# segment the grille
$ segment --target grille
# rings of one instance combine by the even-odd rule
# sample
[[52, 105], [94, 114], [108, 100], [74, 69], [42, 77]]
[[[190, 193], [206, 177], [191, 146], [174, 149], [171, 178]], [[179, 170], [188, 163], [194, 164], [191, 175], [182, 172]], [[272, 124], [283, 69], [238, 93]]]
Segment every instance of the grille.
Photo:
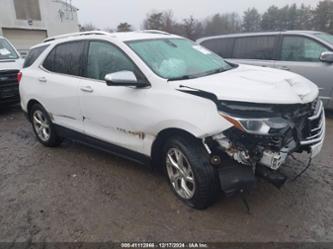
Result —
[[20, 71], [16, 70], [8, 70], [4, 71], [0, 71], [0, 99], [5, 101], [13, 98], [17, 98], [19, 94], [19, 90], [17, 78], [17, 73]]
[[20, 71], [16, 70], [9, 70], [7, 71], [0, 71], [0, 87], [12, 86], [15, 85], [17, 86], [18, 83], [17, 78], [17, 73]]
[[318, 101], [315, 105], [312, 106], [314, 111], [313, 110], [313, 115], [307, 118], [308, 128], [308, 130], [307, 135], [303, 141], [301, 141], [301, 145], [311, 145], [322, 142], [324, 138], [325, 134], [325, 115], [322, 101]]

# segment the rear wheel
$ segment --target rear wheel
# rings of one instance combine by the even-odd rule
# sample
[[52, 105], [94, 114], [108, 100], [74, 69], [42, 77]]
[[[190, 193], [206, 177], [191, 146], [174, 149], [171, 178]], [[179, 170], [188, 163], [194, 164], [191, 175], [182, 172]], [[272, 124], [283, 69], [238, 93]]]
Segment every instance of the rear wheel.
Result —
[[39, 104], [36, 104], [32, 106], [30, 114], [30, 118], [32, 123], [33, 129], [36, 135], [38, 140], [44, 145], [50, 147], [55, 147], [61, 144], [62, 140], [56, 133], [54, 126], [52, 123], [48, 114], [43, 107]]
[[182, 136], [170, 139], [164, 147], [164, 158], [166, 173], [168, 177], [171, 188], [176, 195], [189, 206], [198, 209], [204, 209], [210, 206], [217, 198], [219, 191], [219, 187], [217, 174], [213, 166], [210, 165], [208, 155], [201, 144], [193, 138]]

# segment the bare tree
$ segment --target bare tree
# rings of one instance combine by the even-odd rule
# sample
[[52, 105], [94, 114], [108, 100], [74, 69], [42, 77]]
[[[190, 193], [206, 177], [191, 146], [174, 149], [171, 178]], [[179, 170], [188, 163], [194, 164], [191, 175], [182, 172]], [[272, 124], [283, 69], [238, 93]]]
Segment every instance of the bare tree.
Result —
[[151, 30], [149, 29], [156, 30], [163, 30], [164, 25], [163, 24], [163, 12], [153, 12], [149, 14], [148, 14], [146, 18], [143, 23], [144, 30], [145, 29]]
[[89, 24], [80, 25], [79, 28], [81, 32], [88, 31], [100, 30], [98, 28], [91, 23], [87, 23]]
[[190, 17], [183, 20], [183, 24], [182, 24], [184, 31], [184, 35], [188, 38], [194, 40], [198, 39], [201, 35], [202, 37], [203, 29], [201, 22], [196, 19], [192, 16], [190, 16]]
[[120, 23], [117, 27], [117, 32], [127, 32], [132, 31], [132, 27], [129, 23], [125, 22], [124, 23]]

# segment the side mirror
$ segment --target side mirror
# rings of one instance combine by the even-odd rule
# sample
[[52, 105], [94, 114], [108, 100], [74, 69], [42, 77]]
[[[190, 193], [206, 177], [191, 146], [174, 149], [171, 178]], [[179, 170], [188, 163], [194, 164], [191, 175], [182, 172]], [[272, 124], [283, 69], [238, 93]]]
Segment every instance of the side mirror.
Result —
[[121, 71], [117, 72], [108, 74], [105, 76], [105, 80], [108, 86], [135, 86], [137, 87], [141, 85], [138, 81], [134, 73], [130, 71]]
[[323, 62], [329, 63], [333, 63], [333, 52], [323, 52], [320, 57], [320, 60]]

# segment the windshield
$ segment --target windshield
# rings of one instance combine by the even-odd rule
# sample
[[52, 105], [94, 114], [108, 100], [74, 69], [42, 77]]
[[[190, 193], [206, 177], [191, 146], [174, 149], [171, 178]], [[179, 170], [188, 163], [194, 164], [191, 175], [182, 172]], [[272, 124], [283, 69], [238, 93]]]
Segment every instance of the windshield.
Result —
[[333, 35], [332, 35], [325, 33], [318, 33], [314, 35], [321, 39], [333, 45]]
[[232, 66], [226, 62], [221, 57], [199, 45], [196, 44], [189, 40], [183, 39], [175, 39], [166, 39], [144, 40], [127, 42], [128, 46], [159, 76], [170, 80], [179, 80], [200, 77], [228, 70], [232, 68]]
[[1, 39], [0, 37], [0, 60], [13, 59], [17, 59], [18, 57], [17, 53], [15, 51], [11, 45], [5, 39]]

